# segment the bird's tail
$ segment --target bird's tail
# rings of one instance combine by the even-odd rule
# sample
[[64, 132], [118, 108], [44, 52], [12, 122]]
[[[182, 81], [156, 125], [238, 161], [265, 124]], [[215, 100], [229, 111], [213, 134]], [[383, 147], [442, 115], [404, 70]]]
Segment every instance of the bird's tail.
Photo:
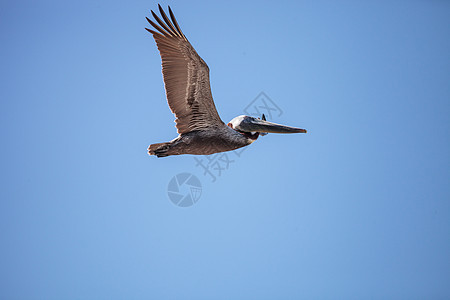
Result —
[[165, 143], [161, 143], [151, 144], [148, 148], [148, 154], [151, 155], [155, 155], [158, 157], [164, 157], [168, 156], [167, 152], [169, 149], [172, 143], [170, 142], [163, 142]]

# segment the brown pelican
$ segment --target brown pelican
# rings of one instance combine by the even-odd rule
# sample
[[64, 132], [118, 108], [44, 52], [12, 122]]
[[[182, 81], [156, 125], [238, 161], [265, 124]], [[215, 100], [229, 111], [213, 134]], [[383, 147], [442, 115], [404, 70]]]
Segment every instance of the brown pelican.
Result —
[[197, 53], [181, 30], [172, 11], [169, 6], [170, 20], [162, 8], [158, 5], [163, 21], [151, 10], [152, 15], [158, 24], [147, 18], [146, 19], [157, 31], [146, 28], [154, 37], [162, 59], [162, 70], [168, 104], [176, 119], [176, 126], [179, 136], [170, 142], [153, 144], [148, 147], [148, 154], [160, 157], [185, 154], [204, 155], [234, 150], [248, 145], [255, 141], [260, 134], [275, 133], [306, 133], [305, 129], [286, 126], [266, 121], [264, 115], [262, 119], [241, 115], [231, 120], [227, 125], [220, 119], [213, 100], [210, 87], [209, 72], [209, 67]]

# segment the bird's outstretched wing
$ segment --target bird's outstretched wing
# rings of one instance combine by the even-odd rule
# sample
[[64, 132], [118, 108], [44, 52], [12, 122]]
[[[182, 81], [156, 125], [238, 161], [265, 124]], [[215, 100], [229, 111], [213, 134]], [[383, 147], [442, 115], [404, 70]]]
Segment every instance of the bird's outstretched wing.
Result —
[[163, 21], [152, 11], [151, 12], [154, 18], [159, 25], [147, 18], [147, 20], [157, 31], [146, 28], [153, 35], [160, 53], [162, 61], [162, 70], [168, 103], [171, 110], [176, 116], [176, 125], [178, 133], [185, 133], [196, 130], [200, 130], [224, 125], [218, 114], [214, 104], [210, 87], [209, 73], [209, 69], [207, 65], [194, 49], [182, 32], [176, 20], [172, 11], [169, 6], [170, 21], [160, 5], [158, 5]]

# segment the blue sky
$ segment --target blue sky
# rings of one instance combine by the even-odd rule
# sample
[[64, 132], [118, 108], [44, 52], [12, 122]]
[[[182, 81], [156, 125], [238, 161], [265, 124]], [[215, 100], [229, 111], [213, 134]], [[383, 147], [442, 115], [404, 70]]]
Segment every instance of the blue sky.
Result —
[[[112, 1], [11, 1], [0, 4], [1, 115], [0, 290], [1, 299], [446, 299], [450, 298], [450, 3], [443, 1], [356, 1], [240, 2], [174, 1], [161, 3], [172, 7], [185, 34], [209, 66], [214, 100], [225, 123], [241, 113], [262, 91], [284, 112], [272, 121], [309, 129], [307, 135], [269, 135], [259, 139], [240, 155], [228, 154], [233, 161], [213, 183], [191, 156], [160, 158], [147, 156], [147, 145], [176, 138], [174, 119], [166, 103], [158, 53], [152, 37], [144, 29], [151, 9], [157, 9], [157, 3]], [[173, 177], [185, 171], [197, 177], [203, 186], [200, 200], [191, 207], [181, 208], [170, 202], [166, 188]]]

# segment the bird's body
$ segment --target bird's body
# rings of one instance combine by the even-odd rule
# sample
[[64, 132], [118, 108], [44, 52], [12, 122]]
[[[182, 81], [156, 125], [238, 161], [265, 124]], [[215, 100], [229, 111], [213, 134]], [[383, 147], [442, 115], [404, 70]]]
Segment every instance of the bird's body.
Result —
[[212, 130], [202, 130], [194, 131], [183, 134], [171, 141], [166, 143], [154, 144], [149, 147], [149, 153], [152, 155], [157, 155], [158, 157], [162, 157], [170, 155], [191, 154], [196, 155], [208, 155], [216, 153], [234, 150], [251, 144], [254, 140], [241, 134], [225, 125]]
[[158, 24], [155, 23], [147, 18], [148, 22], [158, 31], [145, 28], [153, 35], [161, 55], [162, 63], [162, 69], [169, 107], [176, 116], [176, 125], [179, 136], [170, 142], [153, 144], [148, 147], [148, 154], [160, 157], [185, 154], [204, 155], [233, 150], [249, 145], [258, 138], [259, 134], [264, 132], [285, 133], [306, 132], [306, 130], [277, 124], [266, 121], [264, 116], [260, 119], [247, 116], [240, 116], [233, 119], [230, 123], [226, 124], [219, 117], [211, 93], [209, 77], [209, 69], [207, 65], [194, 49], [182, 32], [169, 6], [170, 20], [159, 5], [159, 10], [163, 19], [162, 21], [152, 10], [153, 16]]

